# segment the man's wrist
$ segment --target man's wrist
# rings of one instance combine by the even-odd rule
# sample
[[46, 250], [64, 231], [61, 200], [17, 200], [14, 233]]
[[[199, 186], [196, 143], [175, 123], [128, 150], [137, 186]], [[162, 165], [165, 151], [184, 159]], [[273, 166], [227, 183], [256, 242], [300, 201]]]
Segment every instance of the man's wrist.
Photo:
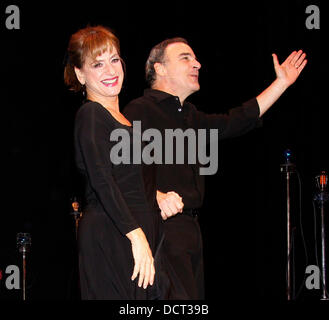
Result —
[[282, 93], [289, 87], [289, 85], [284, 79], [276, 78], [273, 83], [273, 87], [274, 85], [276, 89]]

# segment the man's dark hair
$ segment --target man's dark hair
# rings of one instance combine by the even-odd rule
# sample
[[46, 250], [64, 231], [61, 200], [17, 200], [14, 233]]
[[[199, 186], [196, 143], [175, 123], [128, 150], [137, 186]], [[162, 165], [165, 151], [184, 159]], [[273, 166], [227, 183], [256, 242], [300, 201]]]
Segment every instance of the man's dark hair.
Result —
[[150, 87], [152, 87], [156, 79], [156, 73], [154, 68], [154, 64], [157, 63], [162, 63], [164, 62], [165, 50], [167, 46], [173, 43], [176, 43], [181, 42], [187, 44], [188, 44], [187, 40], [183, 38], [179, 37], [174, 37], [176, 38], [167, 39], [161, 42], [152, 48], [152, 49], [147, 60], [145, 67], [146, 80]]

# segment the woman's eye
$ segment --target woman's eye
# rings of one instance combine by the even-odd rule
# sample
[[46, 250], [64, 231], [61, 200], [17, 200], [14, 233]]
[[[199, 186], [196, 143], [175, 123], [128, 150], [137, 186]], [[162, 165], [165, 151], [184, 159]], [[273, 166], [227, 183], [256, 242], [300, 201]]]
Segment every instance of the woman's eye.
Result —
[[118, 58], [114, 58], [113, 60], [112, 58], [112, 63], [116, 63], [120, 61], [120, 59]]
[[102, 66], [102, 63], [98, 62], [100, 63], [96, 63], [92, 66], [95, 68], [98, 68]]

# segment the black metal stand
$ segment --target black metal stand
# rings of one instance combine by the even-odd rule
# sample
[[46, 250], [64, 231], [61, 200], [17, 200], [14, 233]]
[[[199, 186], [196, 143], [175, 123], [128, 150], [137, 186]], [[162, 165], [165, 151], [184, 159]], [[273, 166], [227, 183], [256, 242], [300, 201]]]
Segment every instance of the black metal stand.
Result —
[[[68, 290], [68, 299], [81, 299], [80, 294], [79, 274], [78, 257], [79, 256], [75, 256], [75, 257], [72, 269], [70, 274], [70, 278]], [[73, 211], [70, 212], [70, 215], [73, 215], [75, 224], [75, 234], [76, 246], [78, 246], [78, 234], [79, 222], [82, 216], [82, 214], [79, 203], [77, 197], [73, 197], [71, 200], [71, 204]], [[73, 285], [77, 283], [77, 286]]]
[[316, 181], [319, 192], [315, 194], [314, 199], [318, 204], [320, 208], [321, 220], [321, 260], [322, 282], [322, 295], [321, 300], [329, 300], [326, 288], [326, 244], [325, 227], [324, 204], [326, 202], [329, 200], [329, 194], [325, 190], [327, 183], [328, 177], [324, 171], [320, 175], [316, 177]]
[[29, 233], [18, 233], [16, 238], [17, 240], [17, 246], [19, 250], [20, 253], [22, 253], [22, 263], [23, 271], [22, 290], [22, 295], [24, 302], [26, 299], [26, 253], [30, 251], [31, 241], [31, 237]]
[[288, 157], [286, 151], [286, 158], [287, 162], [285, 164], [281, 164], [280, 169], [281, 169], [281, 173], [285, 173], [286, 183], [286, 199], [287, 221], [287, 269], [286, 267], [287, 272], [286, 277], [287, 277], [286, 282], [287, 280], [286, 290], [287, 300], [291, 300], [291, 228], [290, 195], [290, 175], [296, 172], [295, 165], [291, 163], [289, 159], [290, 155], [290, 151]]
[[79, 222], [80, 218], [81, 220], [82, 214], [80, 210], [80, 205], [76, 197], [74, 197], [72, 203], [72, 205], [73, 211], [69, 213], [72, 215], [73, 215], [75, 222], [75, 235], [77, 241], [78, 230]]

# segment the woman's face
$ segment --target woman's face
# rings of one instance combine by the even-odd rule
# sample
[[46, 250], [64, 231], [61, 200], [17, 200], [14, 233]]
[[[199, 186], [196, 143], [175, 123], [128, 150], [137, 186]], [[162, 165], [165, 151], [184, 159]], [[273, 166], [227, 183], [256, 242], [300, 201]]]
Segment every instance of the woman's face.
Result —
[[109, 98], [117, 98], [121, 90], [124, 74], [120, 57], [115, 47], [114, 46], [111, 53], [109, 49], [94, 59], [87, 55], [84, 65], [81, 69], [75, 68], [76, 74], [81, 84], [86, 86], [87, 96], [93, 100], [103, 100]]

